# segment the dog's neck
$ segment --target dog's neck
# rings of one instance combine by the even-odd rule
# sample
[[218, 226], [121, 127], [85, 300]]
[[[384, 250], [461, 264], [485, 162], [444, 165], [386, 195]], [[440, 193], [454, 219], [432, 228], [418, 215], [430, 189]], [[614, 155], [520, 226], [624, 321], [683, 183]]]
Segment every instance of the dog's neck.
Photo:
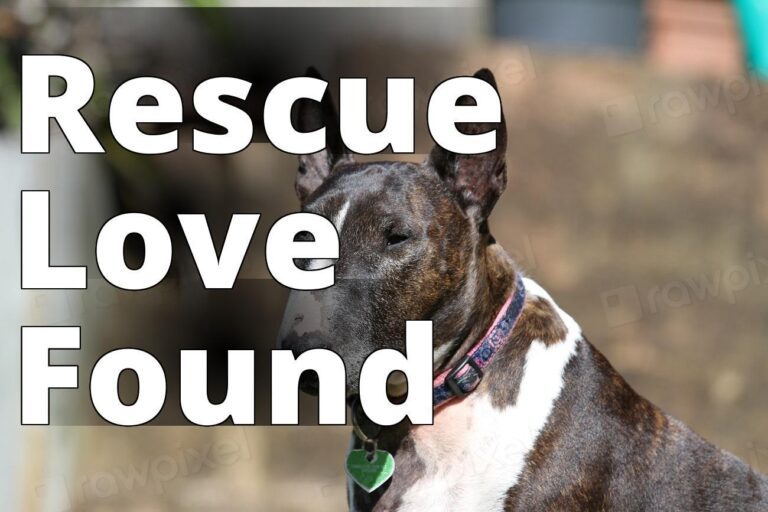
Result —
[[448, 352], [449, 356], [440, 361], [436, 370], [440, 372], [455, 365], [483, 335], [491, 324], [506, 300], [514, 292], [517, 271], [512, 259], [500, 245], [491, 239], [490, 242], [478, 247], [474, 263], [475, 267], [464, 285], [465, 289], [472, 292], [464, 295], [462, 307], [464, 311], [471, 312], [463, 319], [464, 325], [457, 331], [458, 335], [451, 341], [452, 346]]
[[[435, 368], [436, 374], [454, 366], [484, 334], [509, 296], [514, 293], [517, 273], [513, 260], [499, 244], [489, 237], [489, 241], [476, 248], [474, 280], [465, 282], [464, 287], [475, 292], [470, 295], [466, 294], [458, 306], [461, 311], [472, 312], [462, 319], [463, 325], [453, 327], [458, 334], [452, 338], [449, 355]], [[396, 425], [382, 429], [381, 436], [382, 446], [394, 450], [411, 427], [406, 420]]]

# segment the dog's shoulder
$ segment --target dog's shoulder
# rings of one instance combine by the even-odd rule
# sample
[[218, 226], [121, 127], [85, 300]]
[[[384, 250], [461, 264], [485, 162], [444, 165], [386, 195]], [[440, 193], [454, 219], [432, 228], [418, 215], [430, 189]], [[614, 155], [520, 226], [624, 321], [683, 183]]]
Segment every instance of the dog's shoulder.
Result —
[[398, 457], [408, 457], [418, 461], [419, 474], [409, 474], [410, 482], [393, 480], [392, 486], [380, 504], [387, 503], [394, 509], [404, 511], [439, 510], [501, 510], [509, 489], [516, 485], [562, 391], [566, 366], [574, 356], [582, 339], [581, 330], [574, 320], [564, 312], [544, 289], [532, 280], [525, 278], [526, 303], [508, 343], [487, 368], [482, 383], [473, 393], [436, 411], [433, 425], [414, 427], [407, 436], [407, 450], [398, 453]]

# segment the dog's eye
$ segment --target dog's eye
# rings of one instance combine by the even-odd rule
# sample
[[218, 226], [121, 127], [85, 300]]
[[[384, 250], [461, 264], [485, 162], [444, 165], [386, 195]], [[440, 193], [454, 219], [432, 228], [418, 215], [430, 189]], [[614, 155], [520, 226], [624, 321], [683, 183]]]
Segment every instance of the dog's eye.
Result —
[[409, 239], [409, 236], [404, 234], [398, 233], [391, 233], [387, 235], [387, 246], [393, 246], [404, 242]]

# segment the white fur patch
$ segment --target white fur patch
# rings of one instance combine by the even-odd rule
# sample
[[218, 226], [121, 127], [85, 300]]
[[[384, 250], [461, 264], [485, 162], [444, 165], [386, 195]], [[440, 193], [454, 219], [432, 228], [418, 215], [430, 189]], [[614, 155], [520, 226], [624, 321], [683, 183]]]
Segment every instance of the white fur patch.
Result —
[[563, 341], [548, 346], [539, 341], [533, 341], [527, 353], [524, 371], [516, 403], [502, 409], [496, 408], [488, 395], [473, 394], [460, 402], [449, 405], [435, 413], [435, 425], [415, 427], [413, 431], [417, 453], [426, 465], [425, 476], [408, 489], [403, 497], [401, 511], [416, 512], [437, 510], [502, 511], [507, 492], [516, 485], [525, 465], [526, 457], [534, 448], [537, 438], [547, 422], [555, 402], [561, 393], [565, 367], [574, 354], [582, 331], [572, 318], [561, 310], [541, 287], [530, 279], [524, 279], [528, 294], [549, 300], [566, 325], [567, 335]]
[[333, 223], [336, 228], [337, 232], [341, 233], [350, 205], [350, 201], [346, 201], [342, 206], [338, 212], [333, 222]]
[[[346, 201], [339, 210], [332, 221], [333, 224], [336, 229], [337, 233], [341, 233], [348, 211], [350, 206], [350, 202]], [[319, 270], [335, 264], [336, 260], [334, 259], [314, 259], [309, 262], [307, 268], [310, 270]]]
[[321, 301], [317, 299], [311, 291], [304, 291], [294, 290], [289, 295], [280, 329], [279, 339], [284, 339], [292, 330], [298, 336], [317, 331], [321, 331], [326, 327], [325, 310], [325, 304]]
[[320, 258], [316, 259], [311, 259], [307, 266], [307, 270], [320, 270], [328, 267], [336, 263], [336, 259], [325, 259]]

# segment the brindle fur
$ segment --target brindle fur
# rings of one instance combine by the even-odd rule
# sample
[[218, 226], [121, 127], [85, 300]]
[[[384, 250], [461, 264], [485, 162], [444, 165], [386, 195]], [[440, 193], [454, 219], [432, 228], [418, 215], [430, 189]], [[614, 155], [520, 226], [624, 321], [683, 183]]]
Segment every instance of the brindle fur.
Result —
[[[503, 302], [513, 291], [517, 271], [511, 259], [489, 234], [487, 217], [506, 184], [505, 123], [462, 126], [463, 130], [474, 134], [497, 128], [497, 150], [484, 155], [454, 155], [437, 147], [422, 165], [392, 162], [355, 164], [340, 144], [333, 106], [327, 96], [320, 107], [310, 102], [301, 105], [298, 123], [306, 130], [327, 125], [330, 149], [301, 159], [295, 188], [305, 210], [330, 216], [349, 203], [348, 219], [342, 229], [340, 257], [336, 264], [337, 286], [311, 294], [324, 304], [323, 315], [328, 327], [299, 335], [288, 328], [281, 344], [298, 352], [315, 347], [333, 348], [346, 360], [350, 393], [356, 393], [358, 372], [364, 358], [376, 348], [403, 348], [404, 319], [432, 319], [436, 351], [445, 353], [435, 370], [451, 368], [484, 332]], [[506, 492], [504, 511], [768, 511], [768, 480], [731, 455], [716, 448], [637, 394], [588, 341], [582, 339], [565, 369], [562, 389], [515, 485]], [[508, 342], [486, 369], [475, 396], [490, 395], [493, 406], [501, 410], [516, 403], [525, 368], [525, 356], [534, 340], [550, 346], [563, 341], [568, 330], [550, 302], [531, 295]], [[426, 468], [417, 451], [416, 427], [429, 436], [429, 426], [412, 427], [405, 423], [383, 430], [378, 446], [395, 454], [397, 469], [392, 480], [370, 495], [355, 487], [351, 500], [358, 511], [398, 511], [408, 490], [425, 476]], [[393, 250], [384, 243], [387, 231], [406, 231], [412, 240]], [[476, 75], [496, 86], [491, 73], [484, 69]]]

